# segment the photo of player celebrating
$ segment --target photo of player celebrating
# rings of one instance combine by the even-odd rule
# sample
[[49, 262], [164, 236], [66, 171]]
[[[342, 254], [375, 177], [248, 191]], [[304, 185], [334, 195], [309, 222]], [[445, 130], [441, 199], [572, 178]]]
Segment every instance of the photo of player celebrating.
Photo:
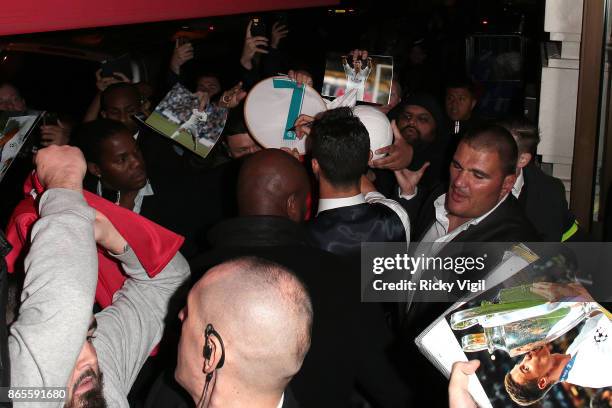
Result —
[[[349, 53], [349, 56], [342, 56], [342, 65], [347, 78], [346, 93], [353, 89], [357, 89], [357, 100], [364, 100], [365, 85], [373, 66], [372, 58], [368, 56], [368, 51], [354, 50]], [[351, 57], [352, 67], [348, 64], [348, 58]], [[365, 68], [363, 68], [364, 62], [365, 60]]]

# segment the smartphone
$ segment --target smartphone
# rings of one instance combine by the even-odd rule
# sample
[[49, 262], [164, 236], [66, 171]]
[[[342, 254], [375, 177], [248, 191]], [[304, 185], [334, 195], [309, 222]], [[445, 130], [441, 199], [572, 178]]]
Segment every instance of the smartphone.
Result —
[[190, 42], [188, 38], [186, 37], [178, 37], [177, 39], [179, 47]]
[[47, 112], [43, 115], [42, 120], [42, 124], [43, 126], [52, 125], [58, 125], [58, 120], [59, 118], [57, 113], [49, 112]]
[[113, 77], [115, 72], [123, 73], [128, 79], [132, 79], [131, 61], [128, 54], [125, 54], [117, 58], [102, 61], [101, 66], [101, 73], [102, 77]]
[[256, 36], [267, 36], [267, 32], [265, 24], [261, 18], [259, 17], [255, 17], [250, 21], [252, 21], [251, 30], [250, 28], [251, 34], [251, 36], [255, 37]]

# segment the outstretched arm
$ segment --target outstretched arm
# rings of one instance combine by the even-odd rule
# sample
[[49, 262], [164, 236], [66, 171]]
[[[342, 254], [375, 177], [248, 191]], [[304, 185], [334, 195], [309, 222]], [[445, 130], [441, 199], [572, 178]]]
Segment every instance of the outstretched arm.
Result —
[[92, 313], [98, 266], [93, 224], [95, 213], [84, 200], [81, 185], [86, 169], [85, 161], [79, 149], [67, 146], [53, 146], [40, 150], [36, 157], [37, 173], [40, 181], [48, 189], [39, 200], [40, 219], [34, 224], [31, 235], [32, 243], [25, 261], [26, 272], [18, 318], [11, 327], [9, 341], [12, 385], [17, 387], [30, 386], [65, 387], [85, 340]]

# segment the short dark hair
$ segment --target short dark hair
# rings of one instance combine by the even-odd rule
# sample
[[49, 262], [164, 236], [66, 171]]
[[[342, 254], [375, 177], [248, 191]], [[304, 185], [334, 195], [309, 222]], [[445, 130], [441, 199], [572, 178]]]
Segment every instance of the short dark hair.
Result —
[[476, 87], [474, 83], [470, 78], [466, 77], [458, 77], [450, 79], [446, 82], [445, 90], [452, 89], [465, 89], [471, 94], [472, 98], [477, 99]]
[[131, 133], [127, 127], [123, 123], [114, 120], [101, 118], [93, 121], [81, 124], [75, 131], [75, 143], [82, 151], [87, 162], [91, 162], [100, 164], [100, 155], [101, 145], [103, 141], [121, 132]]
[[345, 187], [359, 182], [360, 177], [367, 169], [370, 150], [370, 143], [368, 131], [360, 120], [354, 116], [351, 108], [343, 107], [323, 112], [313, 122], [310, 134], [312, 157], [317, 160], [326, 179], [333, 185], [339, 187]]
[[551, 382], [543, 389], [538, 388], [537, 379], [528, 381], [523, 384], [517, 383], [511, 376], [509, 371], [504, 378], [504, 385], [507, 392], [511, 399], [517, 404], [521, 406], [528, 406], [540, 401], [555, 383]]
[[540, 141], [540, 137], [538, 129], [531, 121], [524, 117], [511, 117], [513, 118], [508, 118], [499, 122], [499, 125], [507, 129], [516, 139], [518, 146], [519, 153], [529, 153], [533, 156], [535, 156], [537, 151], [537, 146]]
[[476, 127], [466, 133], [466, 135], [461, 139], [461, 143], [465, 143], [476, 150], [481, 150], [494, 151], [499, 155], [504, 175], [508, 175], [515, 174], [518, 157], [518, 150], [516, 142], [508, 130], [498, 125], [492, 124], [485, 124]]
[[110, 85], [101, 93], [100, 98], [100, 106], [102, 110], [105, 110], [107, 107], [108, 98], [111, 93], [121, 90], [126, 90], [130, 92], [132, 91], [141, 104], [143, 101], [142, 96], [138, 88], [134, 84], [130, 83], [122, 82], [118, 82], [120, 83], [115, 83]]

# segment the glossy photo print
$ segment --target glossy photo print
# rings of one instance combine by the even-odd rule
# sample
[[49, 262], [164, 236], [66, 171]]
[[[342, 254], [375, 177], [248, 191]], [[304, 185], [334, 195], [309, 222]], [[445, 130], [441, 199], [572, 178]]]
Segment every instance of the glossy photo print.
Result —
[[372, 55], [350, 52], [345, 54], [337, 53], [331, 53], [327, 55], [324, 81], [321, 94], [326, 97], [335, 98], [341, 96], [354, 89], [357, 95], [357, 101], [384, 105], [389, 102], [393, 75], [393, 58], [389, 56]]

